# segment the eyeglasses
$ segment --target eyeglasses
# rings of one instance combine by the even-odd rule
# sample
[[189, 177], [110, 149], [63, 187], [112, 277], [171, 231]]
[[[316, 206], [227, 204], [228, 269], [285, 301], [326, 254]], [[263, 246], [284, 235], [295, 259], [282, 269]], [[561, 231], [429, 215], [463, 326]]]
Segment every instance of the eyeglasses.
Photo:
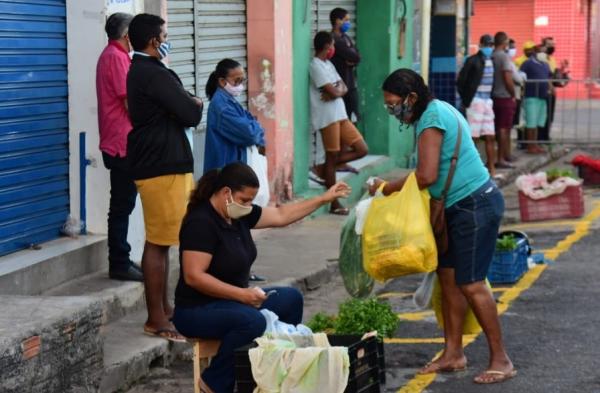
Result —
[[236, 78], [235, 80], [231, 81], [229, 79], [225, 78], [225, 80], [234, 86], [238, 86], [246, 82], [247, 80], [247, 78], [243, 77], [245, 78]]

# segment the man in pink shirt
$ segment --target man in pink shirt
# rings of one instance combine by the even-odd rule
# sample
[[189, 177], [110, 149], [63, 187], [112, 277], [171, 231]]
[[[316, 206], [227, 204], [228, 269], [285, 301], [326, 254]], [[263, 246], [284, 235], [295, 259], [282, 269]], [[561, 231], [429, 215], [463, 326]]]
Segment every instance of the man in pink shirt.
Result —
[[127, 107], [126, 80], [131, 61], [129, 56], [130, 46], [128, 35], [128, 28], [133, 16], [125, 13], [115, 13], [108, 18], [105, 27], [109, 42], [97, 61], [96, 82], [100, 144], [105, 167], [110, 171], [110, 203], [108, 215], [109, 278], [121, 280], [143, 281], [142, 269], [130, 260], [131, 247], [127, 240], [129, 217], [135, 206], [137, 191], [135, 184], [128, 173], [126, 164], [127, 136], [132, 128]]

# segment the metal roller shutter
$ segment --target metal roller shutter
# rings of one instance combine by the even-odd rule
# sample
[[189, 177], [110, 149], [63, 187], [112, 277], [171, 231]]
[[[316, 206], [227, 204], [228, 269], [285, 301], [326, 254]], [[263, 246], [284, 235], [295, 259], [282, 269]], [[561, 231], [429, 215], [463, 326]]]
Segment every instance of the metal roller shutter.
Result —
[[194, 12], [194, 0], [170, 0], [167, 2], [168, 18], [168, 39], [172, 45], [172, 50], [169, 56], [169, 65], [178, 75], [181, 79], [186, 89], [194, 95], [196, 82], [195, 71]]
[[[497, 31], [504, 31], [517, 42], [517, 51], [521, 56], [523, 43], [528, 40], [534, 40], [534, 0], [475, 0], [473, 6], [474, 14], [471, 19], [470, 34], [470, 47], [469, 53], [473, 54], [478, 51], [479, 38], [484, 34], [489, 34], [493, 36]], [[511, 15], [507, 18], [498, 18], [498, 15]]]
[[349, 13], [351, 24], [351, 28], [347, 33], [355, 42], [356, 36], [356, 0], [312, 0], [314, 13], [310, 13], [314, 16], [313, 28], [317, 28], [315, 32], [324, 30], [331, 31], [331, 23], [329, 17], [330, 11], [337, 7], [346, 9]]
[[[197, 95], [203, 98], [207, 109], [209, 103], [205, 93], [205, 87], [210, 73], [214, 70], [217, 63], [224, 58], [231, 58], [241, 63], [243, 67], [247, 68], [246, 0], [196, 0], [197, 19], [196, 38], [196, 77]], [[245, 92], [240, 98], [242, 105], [247, 106], [247, 96]], [[205, 130], [207, 116], [204, 116], [200, 129]]]
[[69, 212], [68, 131], [66, 13], [64, 0], [10, 0], [0, 2], [0, 33], [2, 40], [0, 51], [0, 255], [58, 237]]

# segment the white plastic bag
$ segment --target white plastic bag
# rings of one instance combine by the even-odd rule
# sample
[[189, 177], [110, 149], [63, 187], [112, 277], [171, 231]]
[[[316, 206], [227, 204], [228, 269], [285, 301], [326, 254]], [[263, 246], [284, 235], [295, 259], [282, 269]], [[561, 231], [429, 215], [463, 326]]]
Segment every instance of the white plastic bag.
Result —
[[435, 271], [432, 272], [426, 273], [420, 285], [413, 295], [413, 303], [420, 309], [432, 309], [432, 296], [436, 273]]
[[259, 153], [257, 146], [251, 146], [247, 148], [247, 163], [255, 172], [259, 180], [259, 189], [253, 203], [262, 207], [266, 207], [270, 199], [270, 194], [268, 178], [268, 173], [267, 158]]

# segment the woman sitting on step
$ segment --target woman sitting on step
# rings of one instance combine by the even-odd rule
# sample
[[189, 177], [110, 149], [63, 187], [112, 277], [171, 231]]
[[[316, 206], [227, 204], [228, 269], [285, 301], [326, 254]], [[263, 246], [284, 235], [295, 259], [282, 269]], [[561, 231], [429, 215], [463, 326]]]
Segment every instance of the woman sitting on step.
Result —
[[295, 325], [301, 323], [303, 311], [303, 297], [297, 289], [284, 287], [266, 288], [248, 287], [250, 269], [257, 256], [257, 251], [249, 229], [255, 229], [286, 226], [309, 215], [320, 207], [336, 199], [348, 196], [350, 188], [340, 181], [319, 197], [277, 207], [261, 207], [251, 204], [259, 188], [258, 178], [250, 167], [240, 162], [207, 172], [201, 179], [192, 194], [180, 232], [180, 276], [176, 290], [173, 322], [179, 332], [186, 337], [221, 340], [220, 349], [198, 382], [203, 392], [229, 393], [234, 391], [234, 349], [247, 345], [265, 332], [266, 322], [259, 310], [264, 308], [276, 313], [281, 321]]

